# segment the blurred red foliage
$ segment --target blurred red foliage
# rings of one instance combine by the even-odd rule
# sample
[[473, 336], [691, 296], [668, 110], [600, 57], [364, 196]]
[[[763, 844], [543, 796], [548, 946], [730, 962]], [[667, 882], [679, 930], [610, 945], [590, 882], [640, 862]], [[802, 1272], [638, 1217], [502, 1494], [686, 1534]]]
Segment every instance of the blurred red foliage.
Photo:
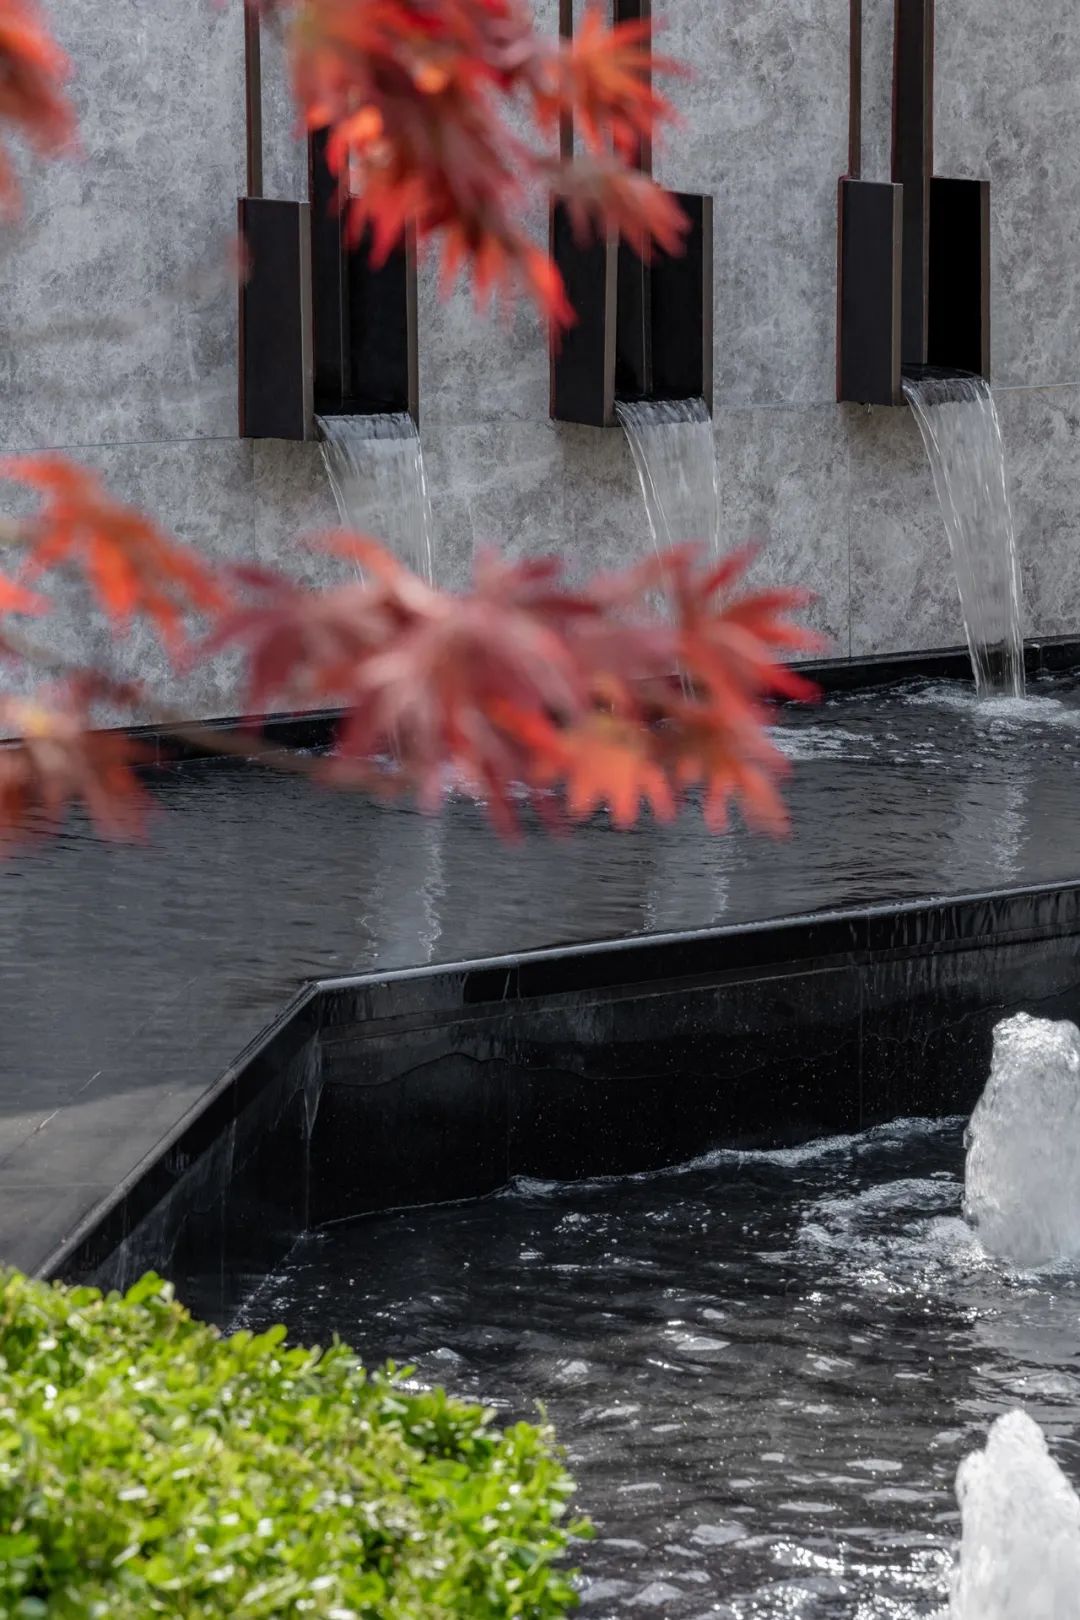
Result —
[[[0, 7], [0, 124], [8, 127], [45, 153], [57, 153], [72, 143], [75, 131], [74, 114], [64, 90], [71, 71], [68, 59], [49, 34], [34, 0], [2, 0]], [[20, 193], [9, 157], [0, 149], [0, 203], [10, 211], [19, 203]]]
[[0, 748], [0, 848], [59, 830], [71, 805], [82, 802], [99, 832], [107, 837], [134, 838], [142, 835], [151, 801], [133, 768], [141, 758], [139, 747], [122, 733], [88, 730], [89, 720], [78, 689], [56, 692], [52, 703], [12, 697], [0, 699], [0, 734], [19, 739]]
[[[530, 186], [553, 189], [568, 198], [579, 231], [619, 229], [647, 256], [654, 241], [677, 252], [685, 221], [672, 197], [632, 167], [632, 156], [671, 111], [653, 88], [653, 74], [673, 67], [651, 56], [648, 23], [606, 27], [594, 9], [572, 41], [539, 32], [526, 0], [248, 0], [288, 27], [297, 102], [308, 128], [329, 130], [328, 161], [338, 176], [354, 239], [370, 227], [375, 257], [381, 260], [413, 225], [420, 240], [440, 238], [444, 283], [467, 264], [478, 297], [510, 291], [515, 279], [559, 328], [573, 319], [558, 271], [521, 222]], [[556, 157], [557, 127], [572, 117], [590, 154], [580, 162]], [[530, 121], [533, 140], [520, 132]]]
[[[49, 605], [27, 587], [45, 572], [75, 567], [119, 629], [142, 614], [179, 660], [231, 649], [246, 659], [248, 707], [339, 705], [344, 710], [334, 754], [324, 761], [279, 760], [340, 785], [414, 794], [429, 808], [453, 785], [483, 798], [502, 831], [515, 832], [523, 801], [554, 825], [607, 807], [618, 826], [632, 825], [646, 805], [658, 819], [674, 816], [688, 791], [699, 789], [709, 826], [723, 827], [733, 801], [753, 824], [778, 831], [785, 821], [776, 785], [787, 764], [767, 737], [769, 697], [813, 694], [778, 658], [819, 643], [790, 620], [799, 592], [743, 590], [747, 552], [717, 564], [692, 545], [574, 589], [555, 560], [512, 563], [482, 555], [472, 591], [455, 596], [427, 586], [370, 538], [337, 534], [322, 543], [364, 571], [364, 581], [314, 593], [259, 569], [215, 570], [134, 509], [110, 498], [95, 475], [56, 455], [35, 455], [0, 463], [0, 476], [23, 481], [42, 498], [36, 517], [0, 521], [0, 539], [26, 551], [21, 580], [0, 580], [0, 613], [42, 613]], [[525, 0], [244, 0], [287, 25], [300, 113], [308, 128], [325, 129], [355, 233], [370, 227], [379, 253], [389, 251], [408, 224], [441, 239], [445, 272], [468, 265], [480, 294], [520, 280], [557, 325], [572, 318], [557, 271], [520, 224], [528, 183], [560, 189], [580, 230], [617, 229], [641, 250], [677, 248], [683, 221], [670, 198], [633, 167], [635, 153], [669, 111], [653, 89], [654, 60], [645, 25], [607, 29], [593, 12], [572, 42], [539, 35]], [[107, 834], [138, 833], [146, 801], [133, 770], [138, 751], [120, 735], [88, 731], [94, 699], [145, 710], [148, 694], [96, 670], [76, 670], [46, 701], [0, 697], [0, 726], [22, 739], [0, 747], [0, 841], [56, 825], [78, 800]], [[72, 137], [72, 116], [62, 92], [69, 68], [28, 0], [0, 0], [0, 123], [51, 152]], [[0, 655], [57, 670], [58, 655], [31, 647], [0, 625]], [[543, 145], [570, 116], [584, 139], [584, 155], [566, 162]], [[11, 172], [0, 152], [0, 197], [15, 194]], [[210, 624], [194, 651], [188, 641], [192, 616]], [[526, 110], [540, 145], [516, 133]]]
[[[262, 600], [224, 616], [203, 652], [231, 645], [242, 648], [250, 671], [246, 705], [255, 712], [278, 706], [340, 705], [345, 712], [334, 755], [318, 773], [331, 782], [387, 791], [414, 790], [427, 808], [435, 808], [450, 784], [482, 797], [500, 831], [513, 832], [522, 795], [546, 817], [580, 819], [605, 806], [619, 825], [632, 825], [645, 803], [661, 818], [673, 817], [687, 788], [701, 783], [709, 825], [721, 827], [733, 799], [756, 824], [780, 830], [785, 818], [775, 785], [787, 762], [766, 737], [764, 701], [773, 694], [811, 697], [814, 688], [774, 660], [777, 649], [812, 648], [818, 641], [786, 616], [804, 600], [799, 592], [740, 593], [735, 587], [749, 554], [713, 565], [692, 545], [577, 590], [565, 585], [558, 560], [507, 563], [490, 554], [480, 557], [473, 591], [458, 597], [430, 587], [371, 540], [339, 534], [322, 543], [362, 564], [369, 580], [314, 595], [277, 576], [250, 573], [246, 580]], [[669, 604], [670, 617], [649, 608], [658, 589]], [[543, 790], [561, 785], [567, 790], [559, 802]]]
[[225, 607], [228, 598], [219, 581], [194, 552], [168, 538], [138, 510], [114, 501], [106, 493], [96, 475], [56, 454], [0, 460], [0, 477], [24, 482], [44, 497], [40, 515], [23, 526], [23, 540], [30, 550], [23, 577], [29, 581], [61, 564], [76, 564], [85, 574], [100, 603], [120, 628], [126, 627], [135, 611], [142, 612], [155, 624], [168, 650], [177, 655], [184, 646], [183, 617], [192, 611], [211, 614]]

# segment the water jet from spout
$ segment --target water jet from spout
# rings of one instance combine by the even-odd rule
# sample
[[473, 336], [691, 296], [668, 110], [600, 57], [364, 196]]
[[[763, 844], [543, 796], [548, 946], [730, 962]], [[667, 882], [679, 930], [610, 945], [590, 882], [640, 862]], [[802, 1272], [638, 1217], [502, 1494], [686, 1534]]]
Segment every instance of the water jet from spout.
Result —
[[617, 402], [616, 413], [630, 447], [641, 486], [653, 545], [658, 553], [686, 540], [705, 542], [714, 552], [719, 550], [720, 508], [717, 466], [712, 419], [704, 399], [665, 401]]
[[1025, 682], [1019, 577], [1014, 523], [1007, 486], [1004, 449], [995, 402], [988, 383], [982, 377], [929, 371], [904, 378], [904, 393], [916, 417], [931, 466], [949, 542], [978, 694], [1024, 695]]
[[397, 558], [432, 585], [435, 579], [432, 517], [426, 482], [421, 442], [412, 417], [402, 414], [337, 416], [316, 418], [324, 461], [342, 525], [353, 532], [369, 534], [385, 543]]

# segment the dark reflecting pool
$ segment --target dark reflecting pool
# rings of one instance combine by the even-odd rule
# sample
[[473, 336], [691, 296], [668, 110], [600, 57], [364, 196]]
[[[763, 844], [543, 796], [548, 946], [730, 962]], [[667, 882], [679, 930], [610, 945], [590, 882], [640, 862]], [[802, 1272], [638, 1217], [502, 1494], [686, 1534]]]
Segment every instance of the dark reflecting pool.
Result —
[[691, 810], [675, 825], [618, 833], [600, 818], [561, 841], [530, 832], [516, 847], [499, 843], [478, 807], [455, 802], [440, 820], [323, 791], [245, 763], [187, 763], [159, 769], [150, 784], [160, 807], [145, 848], [104, 845], [77, 819], [60, 839], [0, 867], [0, 1252], [26, 1266], [42, 1263], [66, 1230], [135, 1167], [308, 979], [427, 965], [576, 942], [716, 926], [844, 907], [1080, 879], [1080, 686], [1072, 676], [1037, 682], [1028, 700], [977, 704], [969, 687], [943, 682], [835, 698], [816, 708], [779, 715], [778, 738], [790, 761], [791, 837], [779, 842], [738, 831], [711, 838]]
[[287, 1320], [297, 1339], [323, 1343], [336, 1330], [373, 1363], [389, 1357], [415, 1364], [417, 1378], [490, 1403], [503, 1421], [531, 1415], [542, 1402], [563, 1440], [600, 1539], [582, 1551], [584, 1614], [595, 1620], [653, 1614], [672, 1620], [908, 1620], [935, 1615], [947, 1600], [951, 1547], [959, 1529], [953, 1486], [956, 1467], [998, 1414], [1021, 1404], [1041, 1424], [1070, 1479], [1080, 1482], [1080, 1276], [1017, 1274], [987, 1259], [960, 1218], [963, 1124], [914, 1121], [802, 1149], [755, 1155], [716, 1154], [696, 1165], [647, 1177], [570, 1186], [526, 1182], [485, 1203], [368, 1218], [303, 1240], [284, 1269], [245, 1310], [247, 1326]]

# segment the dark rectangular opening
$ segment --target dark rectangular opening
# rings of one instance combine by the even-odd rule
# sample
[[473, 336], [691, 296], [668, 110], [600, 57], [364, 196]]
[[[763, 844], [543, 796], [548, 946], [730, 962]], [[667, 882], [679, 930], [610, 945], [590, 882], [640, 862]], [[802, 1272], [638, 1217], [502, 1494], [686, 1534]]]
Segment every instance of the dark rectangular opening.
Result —
[[711, 196], [678, 192], [677, 199], [690, 224], [681, 256], [657, 252], [651, 267], [650, 308], [651, 330], [651, 397], [658, 399], [704, 399], [711, 411], [713, 386], [713, 204]]
[[418, 416], [417, 296], [415, 247], [411, 241], [392, 252], [381, 266], [373, 264], [370, 232], [354, 246], [350, 245], [336, 181], [326, 164], [326, 133], [318, 131], [310, 140], [312, 302], [315, 410], [323, 415], [342, 415], [408, 412]]
[[968, 372], [990, 378], [990, 187], [988, 181], [934, 177], [931, 187], [929, 251], [929, 323], [928, 364]]

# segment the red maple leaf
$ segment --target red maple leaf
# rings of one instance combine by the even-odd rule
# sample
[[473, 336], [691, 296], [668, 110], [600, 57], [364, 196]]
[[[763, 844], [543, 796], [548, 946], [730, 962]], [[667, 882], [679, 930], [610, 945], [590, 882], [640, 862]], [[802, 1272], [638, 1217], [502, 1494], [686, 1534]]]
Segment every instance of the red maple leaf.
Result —
[[609, 28], [598, 5], [589, 7], [576, 27], [574, 36], [548, 57], [541, 57], [533, 78], [538, 123], [543, 130], [555, 131], [563, 114], [572, 112], [576, 126], [595, 155], [606, 151], [610, 142], [625, 158], [634, 159], [643, 139], [648, 140], [659, 123], [672, 117], [671, 105], [654, 90], [653, 75], [681, 73], [681, 67], [671, 60], [654, 56], [651, 50], [651, 23], [647, 20], [624, 22]]
[[151, 801], [132, 768], [146, 753], [121, 732], [87, 731], [87, 714], [78, 694], [70, 694], [68, 701], [46, 705], [37, 700], [10, 697], [0, 700], [0, 727], [18, 740], [0, 745], [0, 847], [58, 830], [74, 803], [83, 803], [99, 832], [106, 837], [130, 839], [142, 835]]
[[654, 243], [672, 256], [681, 252], [689, 221], [672, 193], [661, 187], [646, 174], [625, 168], [613, 159], [585, 157], [568, 166], [552, 166], [552, 186], [565, 204], [577, 240], [586, 241], [606, 230], [617, 232], [645, 260], [651, 259]]
[[24, 482], [43, 495], [42, 511], [28, 527], [29, 556], [24, 575], [30, 580], [64, 563], [81, 567], [102, 605], [117, 624], [125, 627], [135, 611], [142, 612], [156, 625], [168, 649], [176, 655], [184, 648], [183, 615], [192, 612], [210, 615], [224, 609], [228, 598], [218, 579], [192, 551], [169, 538], [136, 509], [111, 500], [96, 475], [55, 454], [0, 460], [0, 476]]
[[[75, 129], [74, 113], [63, 90], [71, 72], [69, 60], [48, 34], [34, 0], [0, 0], [0, 122], [16, 128], [39, 151], [56, 154], [72, 143]], [[11, 211], [19, 205], [19, 190], [9, 157], [0, 150], [0, 203]]]
[[[561, 784], [570, 818], [579, 819], [606, 805], [618, 826], [632, 825], [645, 803], [660, 820], [673, 815], [687, 787], [703, 785], [708, 823], [720, 827], [730, 799], [738, 799], [753, 824], [778, 829], [784, 821], [775, 785], [787, 764], [767, 738], [769, 692], [810, 692], [809, 684], [774, 663], [774, 647], [815, 644], [783, 615], [799, 599], [794, 592], [740, 596], [734, 588], [747, 556], [733, 557], [721, 568], [701, 564], [694, 548], [686, 548], [578, 591], [567, 587], [555, 560], [510, 563], [482, 554], [472, 591], [456, 596], [431, 588], [371, 540], [339, 534], [321, 542], [362, 565], [368, 581], [312, 595], [273, 575], [245, 575], [262, 599], [222, 620], [206, 650], [238, 644], [248, 656], [248, 706], [338, 704], [346, 708], [334, 756], [321, 770], [327, 781], [369, 788], [412, 788], [426, 808], [435, 807], [451, 780], [481, 796], [500, 830], [513, 832], [522, 791], [546, 810], [540, 791]], [[659, 618], [647, 604], [659, 581], [667, 585], [675, 603], [674, 618]], [[674, 674], [685, 650], [686, 685]]]
[[[573, 319], [560, 276], [542, 247], [521, 226], [527, 189], [551, 185], [574, 200], [577, 220], [622, 232], [645, 251], [655, 237], [671, 252], [679, 246], [681, 217], [675, 203], [633, 166], [633, 154], [671, 109], [652, 87], [652, 74], [672, 67], [649, 56], [647, 22], [607, 29], [594, 11], [572, 42], [538, 32], [524, 0], [276, 0], [261, 7], [288, 17], [296, 99], [308, 128], [328, 130], [327, 160], [339, 183], [339, 205], [348, 212], [353, 241], [370, 231], [373, 256], [378, 263], [414, 228], [419, 241], [441, 240], [444, 284], [465, 264], [473, 276], [478, 298], [521, 285], [559, 330]], [[579, 164], [554, 161], [546, 143], [563, 118], [578, 118], [593, 154]], [[519, 133], [521, 103], [530, 109], [540, 144], [532, 144]]]

